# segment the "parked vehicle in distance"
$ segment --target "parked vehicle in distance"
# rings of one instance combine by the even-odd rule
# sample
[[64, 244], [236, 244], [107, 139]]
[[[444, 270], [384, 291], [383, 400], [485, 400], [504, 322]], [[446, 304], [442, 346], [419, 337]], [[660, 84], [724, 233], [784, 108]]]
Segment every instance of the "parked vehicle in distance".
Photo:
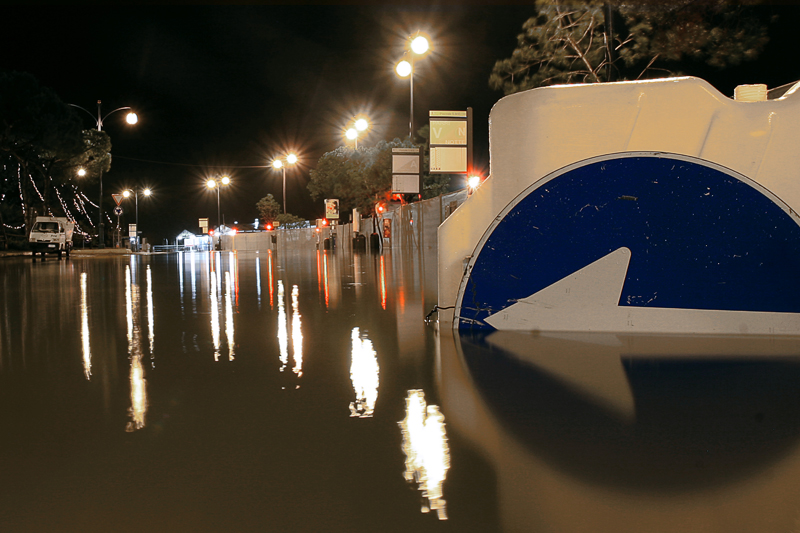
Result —
[[68, 258], [72, 247], [72, 239], [75, 225], [74, 221], [70, 220], [66, 217], [37, 217], [29, 235], [29, 241], [34, 261], [38, 252], [44, 258], [46, 253], [56, 253], [60, 260], [65, 253]]

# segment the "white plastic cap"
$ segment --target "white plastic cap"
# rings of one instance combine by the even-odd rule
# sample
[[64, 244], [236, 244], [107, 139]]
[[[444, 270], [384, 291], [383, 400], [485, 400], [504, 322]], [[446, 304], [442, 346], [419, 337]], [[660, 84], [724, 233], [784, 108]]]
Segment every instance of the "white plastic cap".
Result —
[[750, 84], [748, 85], [741, 85], [736, 87], [734, 93], [734, 99], [738, 101], [746, 102], [767, 101], [767, 88], [766, 84]]

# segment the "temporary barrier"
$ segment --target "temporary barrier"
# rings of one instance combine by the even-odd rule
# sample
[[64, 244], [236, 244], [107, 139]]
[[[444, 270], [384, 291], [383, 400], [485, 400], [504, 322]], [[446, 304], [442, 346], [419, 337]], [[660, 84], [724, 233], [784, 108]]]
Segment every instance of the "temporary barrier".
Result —
[[800, 102], [796, 86], [776, 100], [765, 100], [763, 90], [744, 101], [727, 98], [697, 77], [664, 80], [540, 88], [506, 97], [495, 106], [490, 117], [491, 176], [439, 229], [439, 296], [440, 318], [460, 329], [543, 331], [594, 331], [642, 333], [800, 334], [800, 217], [800, 190], [797, 180]]

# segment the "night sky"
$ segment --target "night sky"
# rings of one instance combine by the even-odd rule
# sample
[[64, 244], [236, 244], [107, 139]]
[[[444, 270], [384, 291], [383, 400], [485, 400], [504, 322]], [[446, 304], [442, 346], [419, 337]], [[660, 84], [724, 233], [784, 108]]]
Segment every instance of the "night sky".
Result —
[[[65, 100], [96, 114], [98, 98], [104, 114], [121, 106], [132, 106], [141, 119], [135, 127], [124, 125], [124, 112], [112, 114], [103, 125], [113, 144], [111, 171], [104, 176], [104, 208], [113, 207], [110, 194], [132, 186], [152, 186], [154, 197], [139, 200], [140, 227], [152, 243], [174, 238], [183, 229], [197, 232], [197, 218], [206, 217], [216, 223], [216, 195], [205, 190], [204, 179], [229, 173], [234, 183], [220, 194], [224, 221], [252, 222], [257, 215], [255, 203], [270, 192], [281, 202], [281, 174], [268, 166], [273, 158], [295, 149], [301, 164], [287, 171], [287, 208], [292, 214], [311, 219], [323, 216], [323, 201], [312, 202], [308, 190], [309, 172], [323, 154], [345, 143], [341, 134], [348, 120], [358, 113], [367, 113], [374, 125], [360, 146], [408, 136], [409, 82], [394, 75], [393, 66], [403, 54], [406, 37], [420, 29], [430, 34], [435, 49], [417, 64], [414, 81], [415, 130], [426, 123], [428, 109], [474, 109], [475, 164], [488, 172], [488, 118], [491, 107], [503, 94], [488, 89], [488, 78], [495, 60], [510, 56], [523, 23], [534, 11], [528, 6], [457, 7], [341, 6], [169, 6], [87, 7], [15, 6], [0, 35], [1, 69], [29, 72]], [[767, 83], [770, 88], [800, 79], [800, 58], [796, 57], [793, 25], [800, 10], [774, 7], [784, 16], [772, 27], [770, 45], [759, 61], [723, 72], [689, 72], [703, 77], [729, 96], [740, 83]], [[126, 206], [122, 224], [133, 222], [133, 204]], [[90, 129], [95, 122], [87, 113], [79, 112]], [[97, 187], [86, 191], [96, 201]]]

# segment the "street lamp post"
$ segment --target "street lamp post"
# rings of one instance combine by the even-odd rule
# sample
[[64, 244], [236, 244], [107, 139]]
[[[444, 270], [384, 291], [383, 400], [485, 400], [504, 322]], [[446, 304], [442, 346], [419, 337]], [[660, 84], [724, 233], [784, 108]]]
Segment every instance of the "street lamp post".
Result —
[[[132, 108], [127, 106], [118, 108], [111, 111], [104, 116], [102, 115], [101, 106], [101, 100], [97, 100], [97, 116], [95, 117], [91, 112], [80, 106], [73, 104], [67, 104], [82, 110], [89, 114], [96, 122], [97, 131], [102, 131], [102, 127], [105, 119], [112, 114], [118, 111], [125, 110], [131, 111], [126, 116], [126, 122], [131, 125], [138, 123], [138, 115], [131, 110]], [[103, 213], [102, 207], [103, 191], [103, 183], [102, 179], [103, 173], [102, 168], [100, 169], [99, 180], [100, 194], [98, 204], [98, 246], [104, 249], [104, 225], [102, 217]]]
[[220, 189], [224, 186], [228, 186], [231, 182], [230, 177], [226, 175], [222, 175], [218, 180], [213, 178], [207, 179], [206, 185], [209, 190], [216, 190], [217, 196], [218, 211], [217, 222], [217, 229], [221, 226], [220, 196]]
[[[140, 251], [139, 237], [138, 210], [138, 193], [139, 191], [135, 189], [133, 192], [135, 199], [135, 224], [136, 228], [135, 243], [134, 251]], [[144, 196], [150, 196], [152, 192], [150, 188], [143, 188], [142, 192]], [[131, 190], [126, 190], [122, 192], [124, 198], [129, 198], [131, 194]]]
[[415, 57], [421, 58], [425, 56], [430, 49], [430, 44], [429, 40], [418, 32], [413, 38], [409, 37], [408, 45], [409, 49], [406, 54], [409, 59], [403, 59], [396, 64], [396, 74], [402, 78], [409, 77], [410, 81], [410, 106], [409, 139], [413, 141], [414, 115], [414, 71]]
[[297, 163], [298, 157], [294, 153], [290, 153], [285, 156], [285, 160], [278, 158], [274, 159], [272, 163], [273, 168], [282, 170], [283, 178], [283, 214], [287, 214], [286, 203], [286, 166], [290, 164], [293, 165]]

